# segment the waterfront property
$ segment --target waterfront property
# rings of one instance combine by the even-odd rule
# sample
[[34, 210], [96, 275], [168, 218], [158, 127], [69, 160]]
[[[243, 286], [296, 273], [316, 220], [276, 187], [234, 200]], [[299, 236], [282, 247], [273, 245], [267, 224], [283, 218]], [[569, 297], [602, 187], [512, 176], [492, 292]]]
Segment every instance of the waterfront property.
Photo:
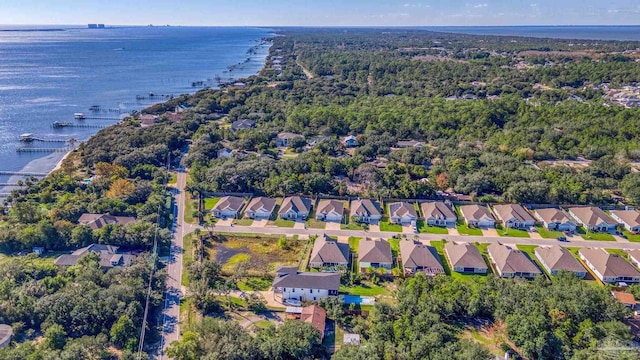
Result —
[[312, 301], [316, 302], [324, 298], [331, 296], [337, 296], [340, 283], [340, 273], [310, 272], [299, 272], [297, 267], [281, 267], [276, 270], [276, 275], [272, 285], [274, 298], [279, 298], [284, 304], [289, 303], [293, 304], [305, 301]]
[[427, 225], [434, 226], [447, 226], [454, 227], [457, 219], [456, 213], [443, 202], [437, 201], [435, 202], [425, 202], [421, 204], [421, 211]]
[[597, 232], [614, 232], [617, 226], [617, 222], [604, 212], [604, 211], [597, 207], [574, 207], [568, 209], [569, 214], [579, 223], [587, 229], [587, 230]]
[[359, 268], [363, 271], [369, 268], [373, 268], [374, 270], [383, 269], [387, 272], [391, 270], [393, 263], [393, 258], [389, 242], [383, 239], [370, 239], [366, 238], [359, 242], [358, 251]]
[[115, 216], [107, 214], [95, 214], [85, 213], [80, 216], [77, 223], [89, 226], [91, 229], [96, 230], [101, 228], [107, 225], [124, 225], [132, 223], [136, 221], [136, 218], [132, 217], [124, 216]]
[[281, 218], [291, 220], [301, 219], [304, 220], [308, 217], [311, 211], [312, 207], [312, 203], [310, 199], [306, 197], [297, 196], [285, 197], [278, 212], [278, 216]]
[[640, 232], [640, 212], [636, 210], [614, 210], [610, 212], [612, 218], [617, 221], [629, 231], [633, 233], [637, 233]]
[[635, 283], [640, 282], [640, 271], [617, 254], [611, 254], [603, 249], [591, 248], [581, 248], [578, 253], [580, 257], [584, 262], [602, 282], [611, 283], [621, 282], [630, 283]]
[[358, 222], [372, 224], [377, 224], [380, 220], [382, 216], [382, 213], [380, 209], [379, 204], [375, 201], [369, 199], [353, 200], [350, 206], [350, 215], [352, 219]]
[[342, 222], [344, 211], [344, 204], [341, 200], [336, 200], [324, 199], [319, 201], [317, 206], [316, 213], [316, 219], [322, 221], [338, 222]]
[[574, 232], [577, 226], [576, 222], [569, 217], [562, 209], [554, 208], [546, 208], [544, 209], [538, 209], [534, 211], [535, 216], [542, 223], [544, 227], [550, 230], [561, 231], [565, 231]]
[[487, 249], [489, 257], [500, 277], [509, 278], [517, 277], [532, 278], [541, 275], [540, 269], [521, 251], [499, 243], [491, 243]]
[[226, 196], [221, 198], [216, 204], [211, 211], [212, 215], [218, 218], [237, 218], [244, 205], [244, 199], [240, 197], [230, 196]]
[[459, 273], [463, 273], [486, 274], [488, 269], [488, 268], [478, 248], [468, 243], [462, 243], [458, 244], [454, 242], [447, 242], [444, 247], [445, 254], [449, 260], [452, 270]]
[[349, 252], [348, 244], [342, 244], [324, 234], [317, 238], [314, 243], [309, 262], [309, 267], [323, 269], [329, 268], [344, 267], [346, 268], [348, 264]]
[[136, 257], [135, 255], [119, 253], [117, 246], [98, 244], [91, 244], [89, 246], [75, 250], [70, 254], [64, 254], [55, 259], [54, 264], [60, 266], [64, 267], [77, 265], [79, 260], [93, 253], [98, 255], [99, 259], [99, 263], [101, 267], [106, 269], [116, 267], [126, 267], [132, 264]]
[[276, 199], [264, 197], [258, 197], [251, 199], [246, 208], [244, 214], [244, 216], [250, 219], [269, 219], [275, 209], [277, 203]]
[[551, 246], [540, 246], [535, 249], [534, 253], [548, 273], [552, 275], [556, 275], [561, 271], [566, 271], [571, 272], [576, 276], [583, 279], [587, 273], [586, 269], [579, 262], [571, 253], [568, 249], [562, 247], [557, 245]]
[[413, 222], [417, 221], [418, 216], [415, 208], [412, 203], [404, 202], [395, 202], [389, 204], [389, 218], [391, 223], [397, 224], [408, 225]]
[[464, 219], [468, 226], [484, 228], [491, 228], [495, 227], [495, 219], [489, 211], [486, 206], [477, 205], [476, 203], [472, 205], [465, 205], [460, 207], [460, 211]]
[[502, 204], [500, 205], [494, 205], [493, 208], [494, 212], [505, 228], [525, 229], [534, 226], [535, 220], [531, 214], [522, 206], [518, 204]]
[[432, 276], [445, 273], [444, 268], [437, 256], [437, 252], [434, 247], [427, 246], [415, 241], [406, 239], [401, 241], [399, 245], [403, 267], [405, 274], [414, 274], [418, 272], [423, 272], [428, 275]]

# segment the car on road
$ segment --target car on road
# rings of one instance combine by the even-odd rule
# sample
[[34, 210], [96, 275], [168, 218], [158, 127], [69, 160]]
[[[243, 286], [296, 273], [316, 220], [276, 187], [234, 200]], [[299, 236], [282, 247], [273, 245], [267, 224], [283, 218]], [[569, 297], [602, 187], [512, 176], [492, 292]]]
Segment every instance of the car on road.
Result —
[[558, 241], [563, 242], [567, 242], [567, 238], [564, 236], [559, 236], [557, 239]]

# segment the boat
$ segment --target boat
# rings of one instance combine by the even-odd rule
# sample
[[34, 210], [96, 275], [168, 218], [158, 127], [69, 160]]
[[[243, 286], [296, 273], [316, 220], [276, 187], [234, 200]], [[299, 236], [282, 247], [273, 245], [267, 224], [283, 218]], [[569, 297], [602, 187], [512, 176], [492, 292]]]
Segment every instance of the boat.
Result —
[[33, 142], [35, 139], [32, 133], [24, 133], [19, 136], [19, 140], [23, 142]]
[[100, 105], [93, 105], [89, 107], [89, 110], [92, 111], [99, 111], [101, 109]]
[[72, 123], [66, 122], [61, 122], [57, 121], [52, 124], [53, 129], [54, 128], [60, 128], [67, 127], [72, 125]]
[[74, 115], [75, 119], [82, 120], [84, 120], [86, 118], [84, 114], [82, 113], [74, 113]]

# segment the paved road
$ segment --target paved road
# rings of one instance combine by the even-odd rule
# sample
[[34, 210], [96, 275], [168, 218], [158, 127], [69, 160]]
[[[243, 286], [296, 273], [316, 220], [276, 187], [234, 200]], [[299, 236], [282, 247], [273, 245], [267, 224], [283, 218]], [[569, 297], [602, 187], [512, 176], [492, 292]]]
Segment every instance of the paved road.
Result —
[[183, 238], [185, 234], [189, 232], [184, 226], [185, 192], [186, 180], [187, 176], [185, 170], [179, 170], [177, 174], [177, 182], [175, 186], [175, 202], [177, 210], [176, 218], [173, 229], [173, 235], [167, 271], [167, 279], [165, 297], [165, 307], [163, 311], [163, 319], [162, 350], [159, 359], [167, 359], [165, 352], [170, 343], [179, 339], [179, 323], [181, 291]]

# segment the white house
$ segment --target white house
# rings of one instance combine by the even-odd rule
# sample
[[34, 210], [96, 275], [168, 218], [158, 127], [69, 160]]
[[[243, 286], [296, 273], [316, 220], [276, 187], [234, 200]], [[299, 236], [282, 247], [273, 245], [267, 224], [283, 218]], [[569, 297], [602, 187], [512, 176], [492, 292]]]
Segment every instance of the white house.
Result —
[[534, 213], [537, 219], [542, 223], [544, 227], [550, 230], [561, 231], [565, 231], [574, 232], [577, 226], [576, 222], [571, 219], [563, 210], [555, 208], [546, 208], [544, 209], [536, 209]]
[[305, 137], [301, 135], [288, 132], [282, 132], [276, 135], [276, 142], [277, 146], [282, 147], [288, 147], [291, 141], [292, 140], [296, 138], [303, 138]]
[[284, 219], [294, 220], [297, 219], [307, 219], [312, 208], [312, 203], [310, 199], [305, 197], [297, 196], [285, 197], [278, 212], [278, 216]]
[[495, 227], [495, 219], [485, 206], [477, 205], [465, 205], [460, 207], [460, 211], [468, 226], [480, 227], [485, 228], [490, 228]]
[[539, 260], [542, 265], [550, 275], [556, 275], [561, 271], [572, 272], [576, 277], [583, 278], [588, 274], [586, 270], [575, 257], [571, 254], [569, 250], [557, 245], [552, 246], [539, 246], [534, 251], [535, 255]]
[[534, 226], [535, 220], [531, 214], [522, 206], [518, 204], [504, 204], [500, 205], [494, 205], [493, 209], [498, 218], [503, 224], [505, 228], [525, 229]]
[[542, 274], [540, 270], [522, 251], [510, 247], [496, 242], [497, 243], [491, 243], [487, 248], [488, 255], [499, 275], [504, 278], [522, 277], [527, 278], [532, 278]]
[[632, 265], [617, 254], [609, 254], [605, 249], [582, 248], [578, 252], [580, 257], [584, 262], [594, 273], [601, 281], [609, 283], [625, 282], [626, 283], [636, 283], [640, 282], [640, 272]]
[[637, 233], [640, 232], [640, 212], [636, 210], [614, 210], [610, 212], [613, 219], [617, 221], [622, 225], [629, 231], [633, 233]]
[[636, 249], [632, 249], [634, 250], [627, 250], [627, 253], [631, 262], [637, 267], [640, 268], [640, 250]]
[[343, 218], [344, 210], [344, 203], [339, 200], [333, 200], [325, 199], [319, 201], [316, 211], [316, 219], [320, 221], [337, 222], [342, 222]]
[[343, 139], [343, 143], [345, 147], [350, 147], [348, 148], [356, 147], [357, 145], [357, 140], [355, 136], [351, 135], [349, 135]]
[[390, 222], [392, 223], [406, 225], [410, 224], [413, 222], [417, 221], [418, 216], [414, 205], [406, 202], [396, 202], [389, 204], [389, 208]]
[[568, 209], [570, 215], [583, 226], [590, 231], [603, 232], [612, 232], [616, 230], [618, 223], [598, 207], [574, 207]]
[[479, 251], [479, 249], [471, 244], [465, 243], [458, 244], [453, 242], [447, 242], [444, 248], [445, 254], [449, 260], [453, 271], [461, 273], [468, 273], [483, 274], [487, 273], [488, 267]]
[[437, 202], [425, 202], [421, 204], [422, 213], [426, 223], [431, 226], [454, 226], [457, 219], [456, 214], [443, 202], [435, 201]]
[[242, 209], [244, 205], [244, 199], [239, 197], [231, 196], [227, 196], [220, 198], [216, 204], [211, 211], [213, 215], [218, 218], [236, 218]]
[[245, 210], [244, 216], [251, 219], [269, 219], [274, 211], [276, 204], [276, 199], [263, 197], [255, 197], [250, 201]]
[[299, 272], [297, 267], [281, 267], [276, 270], [276, 276], [273, 282], [274, 297], [280, 297], [282, 302], [286, 304], [288, 300], [292, 300], [296, 302], [309, 301], [317, 302], [321, 299], [331, 296], [337, 296], [340, 283], [340, 273], [310, 272]]
[[351, 202], [350, 210], [350, 214], [351, 218], [357, 221], [362, 223], [377, 224], [382, 217], [382, 213], [378, 204], [378, 203], [369, 199], [364, 199], [360, 200], [355, 200]]

